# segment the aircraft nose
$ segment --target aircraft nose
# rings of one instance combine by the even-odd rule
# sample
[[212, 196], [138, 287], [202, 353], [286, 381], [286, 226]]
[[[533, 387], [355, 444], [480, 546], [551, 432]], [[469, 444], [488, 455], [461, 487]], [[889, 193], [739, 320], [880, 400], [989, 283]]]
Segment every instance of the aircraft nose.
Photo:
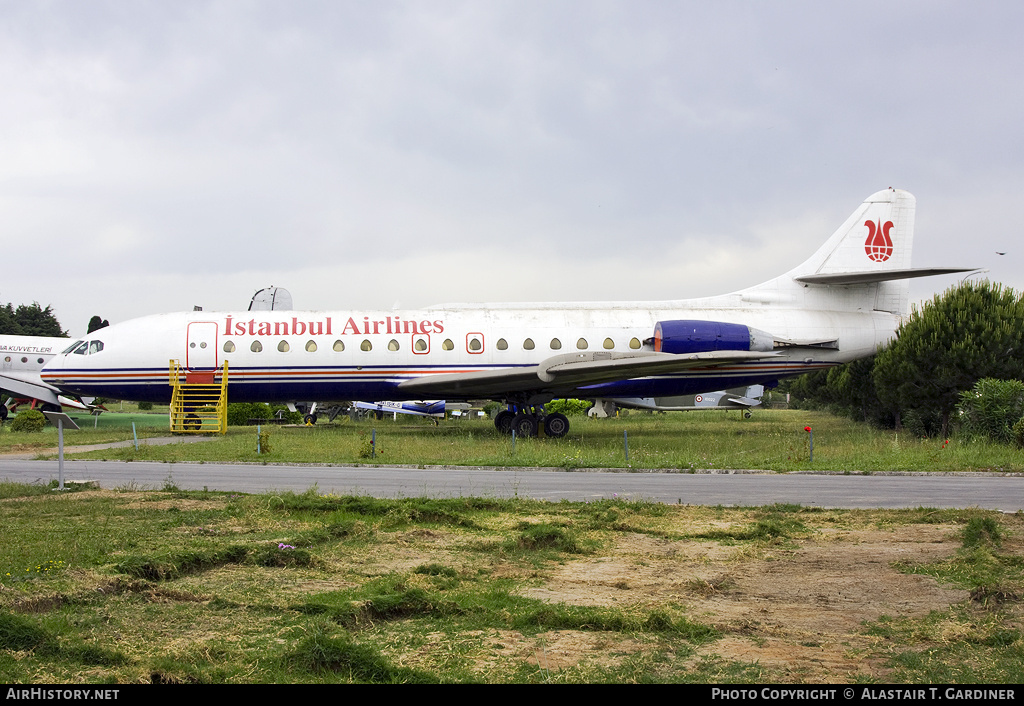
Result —
[[58, 354], [45, 363], [42, 367], [42, 371], [60, 370], [64, 368], [64, 362], [66, 355]]

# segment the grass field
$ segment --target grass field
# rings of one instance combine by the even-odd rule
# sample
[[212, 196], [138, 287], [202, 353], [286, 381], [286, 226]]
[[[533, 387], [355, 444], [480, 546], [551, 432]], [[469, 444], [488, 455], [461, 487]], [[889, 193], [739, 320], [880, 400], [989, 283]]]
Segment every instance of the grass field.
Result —
[[[540, 466], [562, 468], [606, 467], [693, 470], [709, 469], [822, 470], [845, 472], [918, 471], [1024, 471], [1024, 453], [1011, 446], [955, 438], [922, 440], [856, 423], [820, 411], [766, 410], [744, 420], [735, 413], [701, 412], [657, 415], [633, 414], [625, 418], [600, 420], [574, 416], [570, 435], [561, 439], [518, 439], [514, 447], [510, 437], [499, 435], [488, 420], [445, 421], [435, 428], [430, 422], [404, 418], [354, 422], [342, 417], [337, 424], [312, 427], [262, 427], [269, 435], [269, 453], [257, 454], [256, 427], [232, 427], [226, 436], [198, 445], [111, 449], [78, 454], [79, 458], [182, 461], [252, 461], [322, 463], [381, 463], [423, 465]], [[131, 425], [105, 413], [101, 428], [66, 433], [65, 443], [69, 445], [131, 439]], [[57, 433], [51, 428], [40, 434], [16, 434], [0, 427], [0, 452], [55, 449]], [[150, 426], [136, 422], [140, 436], [166, 435], [166, 416], [142, 415]], [[814, 429], [814, 460], [810, 461], [809, 434], [803, 428], [809, 425]], [[371, 459], [370, 439], [376, 431], [376, 457]]]
[[396, 500], [283, 493], [261, 495], [121, 489], [55, 495], [47, 488], [0, 483], [0, 522], [7, 540], [0, 545], [0, 683], [443, 682], [534, 683], [744, 682], [1021, 683], [1023, 679], [1024, 517], [975, 510], [837, 511], [792, 506], [707, 508], [610, 501], [585, 504], [492, 499]]

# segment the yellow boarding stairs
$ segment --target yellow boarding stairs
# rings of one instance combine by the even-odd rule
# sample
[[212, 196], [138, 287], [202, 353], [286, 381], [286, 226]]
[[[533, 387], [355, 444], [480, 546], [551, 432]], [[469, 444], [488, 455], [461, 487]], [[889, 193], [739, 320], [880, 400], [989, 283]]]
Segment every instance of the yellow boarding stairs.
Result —
[[170, 432], [175, 433], [226, 433], [227, 423], [227, 402], [228, 362], [224, 361], [223, 367], [216, 370], [199, 372], [189, 371], [181, 366], [178, 360], [171, 359], [169, 367], [169, 383], [172, 387], [172, 398], [170, 408]]

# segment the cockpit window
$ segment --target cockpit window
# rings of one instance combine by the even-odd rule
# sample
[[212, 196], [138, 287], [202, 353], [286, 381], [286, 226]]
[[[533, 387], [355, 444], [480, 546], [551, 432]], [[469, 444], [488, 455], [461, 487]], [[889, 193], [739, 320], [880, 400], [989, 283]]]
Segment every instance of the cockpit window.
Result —
[[78, 340], [73, 343], [68, 347], [62, 351], [62, 354], [67, 354], [71, 352], [83, 342], [82, 340]]
[[86, 355], [88, 350], [88, 343], [83, 341], [80, 345], [75, 348], [73, 352], [75, 354], [82, 355]]
[[94, 340], [89, 342], [89, 354], [97, 353], [103, 350], [104, 346], [103, 342], [98, 340]]

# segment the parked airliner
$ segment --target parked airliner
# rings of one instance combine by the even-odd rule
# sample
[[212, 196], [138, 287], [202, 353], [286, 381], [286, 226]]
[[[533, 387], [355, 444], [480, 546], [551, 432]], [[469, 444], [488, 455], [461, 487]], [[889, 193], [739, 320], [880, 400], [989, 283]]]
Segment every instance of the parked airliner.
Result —
[[[0, 340], [0, 389], [12, 396], [5, 405], [0, 405], [0, 420], [7, 418], [9, 409], [14, 410], [24, 400], [45, 411], [58, 411], [63, 406], [90, 411], [96, 409], [90, 404], [61, 395], [60, 390], [43, 382], [39, 372], [45, 364], [61, 351], [69, 350], [69, 338], [13, 335], [1, 335]], [[79, 348], [83, 342], [79, 341], [75, 345]]]
[[969, 271], [965, 269], [910, 269], [916, 199], [906, 191], [889, 189], [871, 195], [809, 259], [786, 274], [759, 285], [723, 296], [674, 301], [441, 305], [417, 311], [288, 311], [188, 312], [149, 316], [106, 327], [82, 342], [88, 354], [68, 353], [54, 357], [41, 372], [45, 382], [77, 394], [159, 402], [169, 401], [168, 361], [175, 358], [189, 371], [217, 371], [229, 360], [229, 401], [348, 400], [496, 399], [509, 406], [495, 418], [498, 427], [527, 437], [542, 427], [549, 436], [563, 436], [570, 426], [563, 414], [544, 414], [542, 404], [555, 398], [673, 397], [751, 385], [775, 385], [779, 379], [844, 363], [873, 353], [892, 338], [908, 308], [909, 278]]

